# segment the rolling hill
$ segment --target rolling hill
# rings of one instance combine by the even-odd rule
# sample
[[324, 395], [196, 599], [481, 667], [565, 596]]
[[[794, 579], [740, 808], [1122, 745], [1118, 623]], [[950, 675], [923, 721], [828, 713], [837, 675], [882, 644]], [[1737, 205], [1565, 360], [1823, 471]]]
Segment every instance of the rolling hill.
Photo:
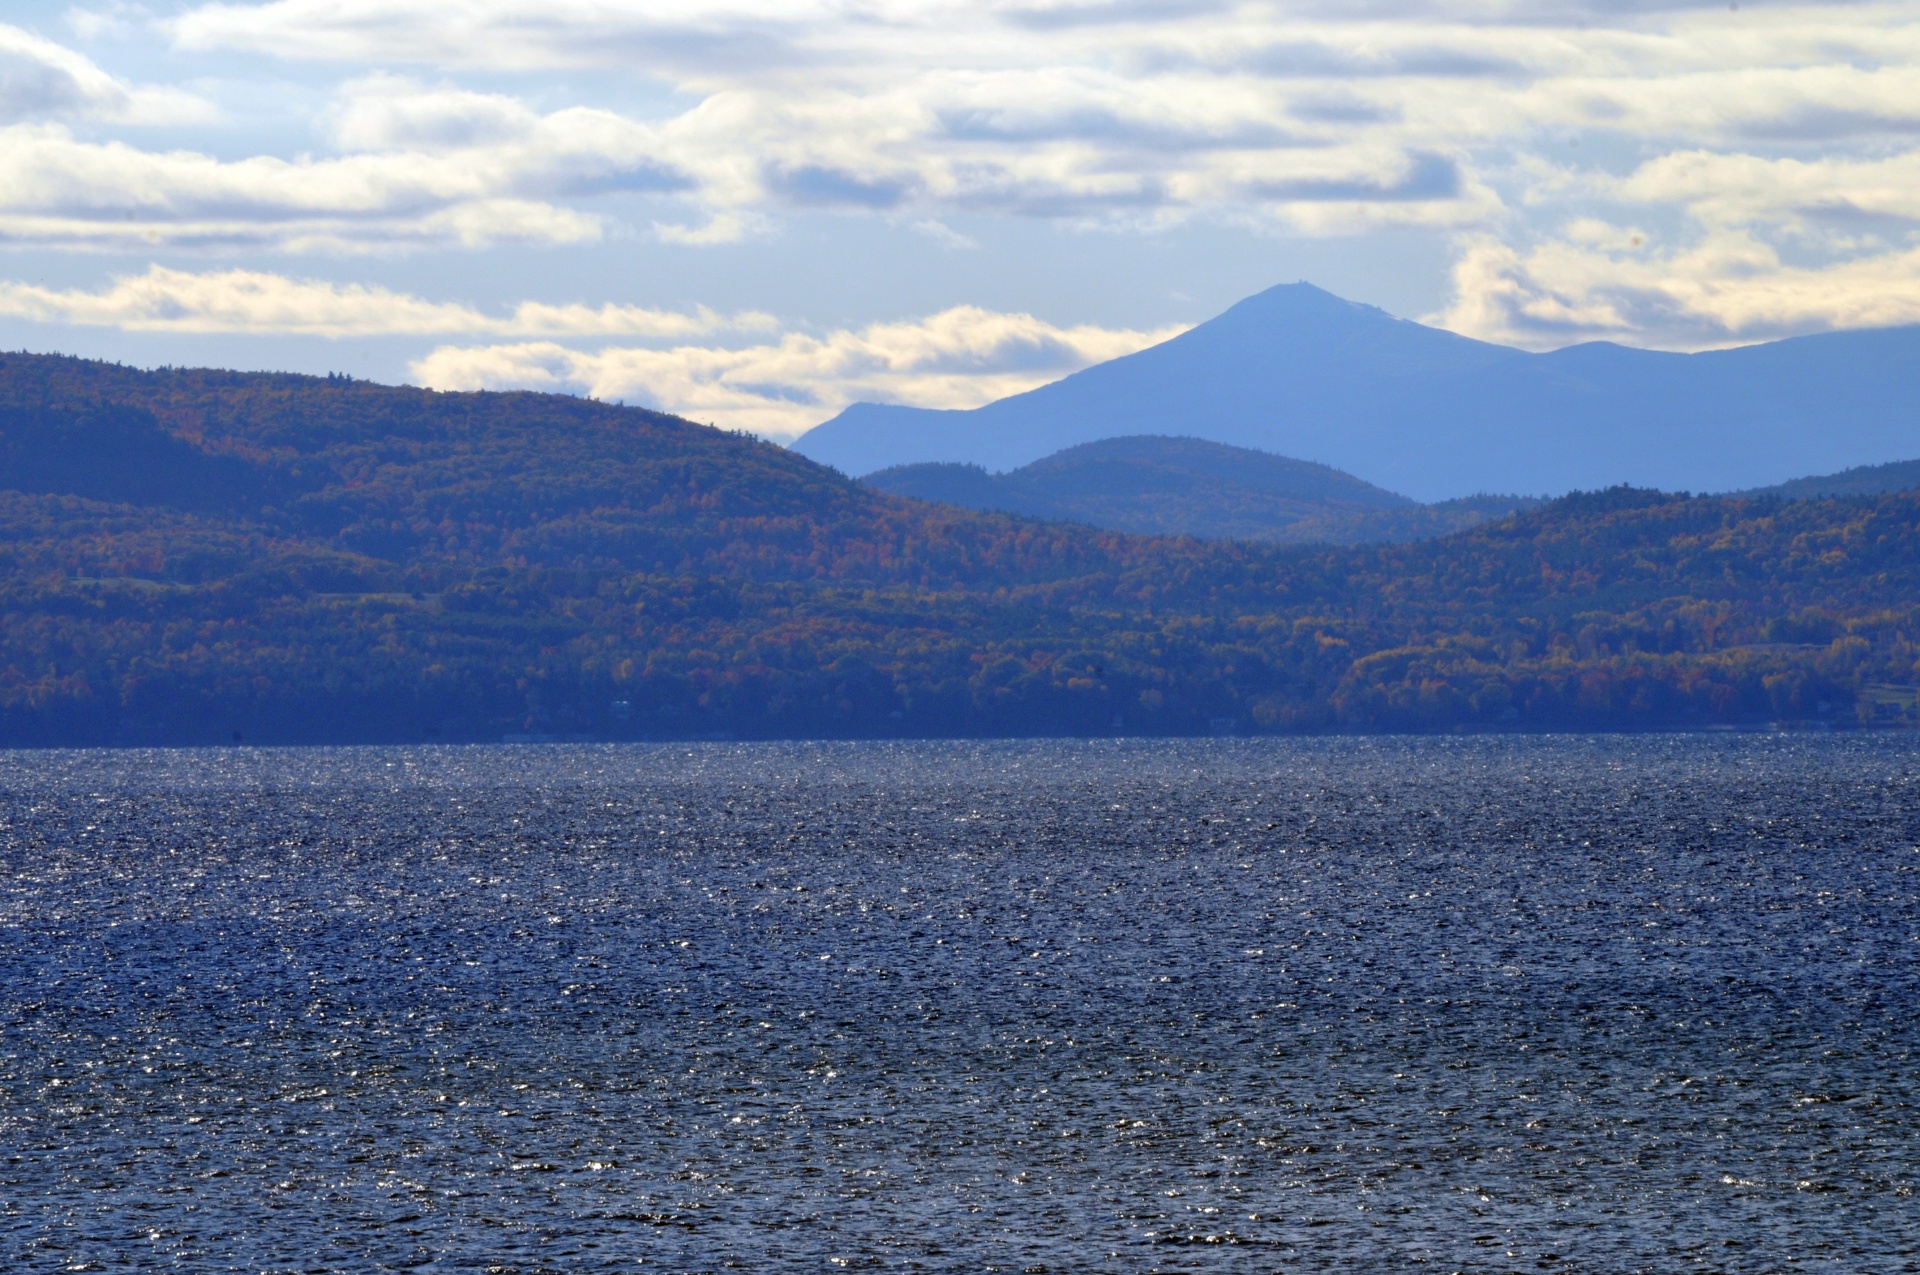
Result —
[[[1790, 722], [1920, 724], [1920, 493], [1808, 501], [1687, 498], [1626, 489], [1572, 496], [1438, 540], [1348, 547], [1146, 537], [889, 496], [774, 446], [652, 413], [545, 394], [441, 394], [341, 380], [187, 369], [147, 371], [46, 356], [0, 355], [0, 745], [34, 745], [990, 735], [1362, 730], [1641, 729]], [[1360, 502], [1391, 498], [1311, 469], [1294, 472]]]
[[1090, 368], [1042, 388], [964, 412], [857, 403], [794, 442], [797, 452], [855, 475], [906, 464], [947, 461], [1009, 471], [1078, 444], [1134, 434], [1185, 435], [1321, 463], [1424, 502], [1494, 491], [1542, 495], [1621, 484], [1692, 491], [1749, 489], [1814, 474], [1920, 455], [1920, 327], [1824, 334], [1689, 356], [1594, 342], [1539, 355], [1468, 339], [1296, 284], [1269, 289], [1162, 345]]
[[1880, 465], [1856, 467], [1838, 473], [1806, 477], [1734, 494], [1750, 498], [1818, 499], [1824, 497], [1874, 495], [1920, 489], [1920, 460], [1905, 460]]
[[1296, 543], [1356, 543], [1410, 540], [1446, 534], [1538, 504], [1538, 500], [1483, 496], [1426, 506], [1328, 467], [1192, 438], [1138, 436], [1082, 444], [999, 476], [978, 466], [932, 463], [896, 467], [868, 475], [863, 482], [886, 492], [980, 509], [1075, 521], [1107, 529], [1141, 534]]

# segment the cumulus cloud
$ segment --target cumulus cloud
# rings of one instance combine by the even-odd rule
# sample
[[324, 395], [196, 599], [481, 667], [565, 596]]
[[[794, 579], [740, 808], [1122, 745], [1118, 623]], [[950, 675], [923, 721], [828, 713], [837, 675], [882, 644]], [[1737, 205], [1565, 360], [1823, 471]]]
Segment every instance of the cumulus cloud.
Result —
[[1656, 156], [1619, 175], [1582, 173], [1542, 166], [1535, 175], [1546, 206], [1588, 199], [1611, 211], [1567, 217], [1559, 227], [1527, 234], [1525, 247], [1482, 233], [1465, 239], [1454, 269], [1454, 300], [1436, 320], [1462, 333], [1534, 348], [1549, 348], [1584, 339], [1609, 339], [1679, 349], [1709, 348], [1824, 330], [1920, 323], [1920, 148], [1882, 145], [1869, 154], [1764, 155], [1691, 146]]
[[1470, 245], [1455, 265], [1455, 301], [1431, 320], [1466, 335], [1529, 348], [1552, 349], [1583, 340], [1605, 339], [1680, 350], [1714, 348], [1825, 330], [1920, 324], [1920, 248], [1910, 247], [1866, 253], [1816, 265], [1791, 265], [1770, 244], [1742, 231], [1717, 232], [1681, 248], [1662, 249], [1641, 231], [1590, 222], [1569, 227], [1570, 234], [1523, 251], [1486, 239]]
[[[1394, 226], [1492, 229], [1575, 187], [1592, 199], [1612, 170], [1589, 165], [1575, 182], [1540, 180], [1554, 166], [1571, 167], [1569, 134], [1612, 136], [1680, 155], [1690, 149], [1855, 145], [1884, 150], [1887, 138], [1920, 134], [1920, 9], [1911, 4], [1816, 3], [1744, 10], [1680, 0], [1438, 0], [1427, 4], [1124, 0], [695, 0], [669, 7], [637, 0], [558, 0], [536, 7], [505, 0], [270, 0], [265, 4], [203, 3], [170, 23], [182, 48], [244, 50], [281, 57], [498, 72], [608, 67], [644, 74], [689, 96], [692, 106], [656, 123], [644, 144], [699, 215], [658, 221], [657, 233], [674, 242], [719, 242], [755, 233], [783, 208], [883, 211], [936, 225], [948, 213], [1020, 215], [1154, 227], [1214, 213], [1314, 235]], [[339, 116], [343, 146], [495, 149], [539, 126], [548, 138], [594, 135], [587, 152], [620, 134], [616, 121], [536, 120], [511, 99], [449, 90], [369, 93]]]
[[[0, 26], [0, 239], [53, 246], [359, 252], [507, 243], [576, 244], [631, 231], [695, 247], [777, 234], [783, 216], [805, 209], [883, 217], [964, 249], [949, 220], [1005, 216], [1154, 230], [1209, 216], [1286, 233], [1333, 236], [1407, 226], [1460, 235], [1458, 297], [1448, 322], [1533, 343], [1600, 333], [1682, 345], [1905, 312], [1890, 298], [1920, 220], [1920, 0], [1822, 0], [1741, 7], [1676, 0], [784, 0], [269, 0], [189, 4], [159, 25], [179, 50], [241, 53], [345, 68], [319, 123], [320, 155], [153, 149], [102, 124], [159, 117], [162, 93], [118, 82], [76, 52]], [[647, 109], [564, 104], [559, 89], [589, 99], [608, 70], [647, 86]], [[598, 384], [582, 353], [542, 351], [528, 373]], [[1636, 249], [1586, 234], [1599, 225], [1657, 225], [1661, 247]], [[515, 339], [576, 332], [469, 327], [448, 330]]]
[[[691, 96], [694, 105], [652, 126], [551, 117], [544, 141], [603, 148], [625, 131], [637, 135], [705, 215], [691, 222], [660, 220], [665, 238], [711, 242], [747, 233], [756, 216], [791, 207], [912, 213], [924, 221], [957, 211], [1155, 224], [1214, 209], [1254, 210], [1274, 224], [1324, 232], [1394, 223], [1457, 225], [1483, 220], [1500, 201], [1465, 169], [1460, 117], [1441, 127], [1386, 125], [1411, 118], [1390, 91], [1375, 101], [1325, 91], [1355, 68], [1427, 79], [1444, 63], [1449, 75], [1487, 41], [1482, 32], [1312, 23], [1313, 37], [1338, 53], [1305, 70], [1265, 67], [1243, 55], [1293, 26], [1254, 6], [1190, 6], [1178, 22], [1172, 10], [1076, 10], [1068, 20], [1027, 7], [902, 0], [871, 4], [703, 3], [669, 6], [565, 0], [537, 8], [491, 0], [397, 6], [350, 0], [283, 0], [265, 5], [202, 5], [170, 25], [182, 47], [242, 49], [288, 57], [513, 70], [605, 65], [649, 74]], [[368, 82], [336, 115], [336, 140], [351, 149], [499, 148], [536, 126], [529, 112], [510, 99], [442, 88], [404, 91], [405, 81]], [[1559, 56], [1550, 40], [1532, 39], [1536, 58]]]
[[339, 149], [351, 152], [406, 150], [442, 151], [522, 143], [541, 131], [542, 119], [524, 103], [502, 94], [472, 92], [449, 87], [422, 87], [407, 79], [382, 75], [357, 81], [346, 86], [330, 114], [330, 130]]
[[231, 160], [188, 150], [152, 151], [124, 141], [94, 141], [77, 136], [63, 123], [26, 123], [0, 128], [0, 238], [65, 246], [119, 247], [158, 243], [212, 246], [264, 246], [293, 251], [360, 251], [435, 245], [480, 246], [501, 242], [582, 243], [603, 237], [606, 217], [573, 206], [568, 197], [601, 189], [674, 190], [690, 181], [659, 156], [652, 131], [609, 112], [577, 108], [543, 116], [474, 94], [405, 92], [382, 80], [364, 92], [352, 92], [333, 122], [343, 152], [327, 158], [254, 156]]
[[521, 302], [507, 315], [491, 315], [471, 306], [433, 301], [375, 286], [292, 279], [276, 274], [242, 270], [194, 273], [153, 265], [142, 275], [119, 278], [102, 291], [60, 290], [14, 281], [0, 281], [0, 316], [52, 323], [117, 327], [129, 331], [269, 334], [344, 337], [480, 334], [495, 336], [614, 336], [673, 339], [724, 332], [759, 332], [778, 326], [772, 316], [751, 312], [727, 316], [704, 307], [688, 312], [608, 304], [598, 306]]
[[[809, 50], [834, 41], [843, 23], [888, 22], [902, 10], [934, 8], [922, 5], [848, 4], [824, 0], [683, 0], [669, 7], [637, 0], [551, 0], [536, 7], [512, 0], [457, 0], [447, 3], [382, 4], [380, 0], [281, 0], [266, 4], [211, 3], [191, 9], [169, 23], [175, 42], [188, 49], [242, 50], [279, 57], [378, 63], [407, 63], [517, 70], [605, 66], [700, 70], [720, 59], [746, 72], [806, 62]], [[951, 5], [950, 15], [964, 21], [965, 5]]]
[[213, 114], [210, 105], [196, 95], [176, 88], [129, 85], [112, 76], [79, 53], [14, 26], [0, 23], [0, 123], [85, 116], [120, 123], [148, 124], [205, 122]]
[[1798, 230], [1834, 228], [1846, 233], [1872, 224], [1920, 227], [1920, 149], [1875, 157], [1767, 158], [1746, 154], [1688, 150], [1668, 154], [1640, 166], [1628, 177], [1601, 187], [1617, 198], [1643, 203], [1682, 206], [1701, 223], [1717, 227], [1775, 224]]
[[[411, 366], [418, 382], [440, 389], [529, 388], [582, 392], [641, 404], [778, 438], [791, 438], [857, 399], [965, 408], [1037, 387], [1080, 368], [1124, 355], [1179, 334], [1179, 326], [1150, 331], [1052, 324], [1032, 316], [958, 306], [921, 319], [813, 334], [784, 331], [770, 314], [524, 301], [502, 314], [364, 284], [346, 284], [247, 270], [192, 272], [155, 265], [95, 290], [58, 288], [0, 280], [0, 317], [145, 332], [361, 337], [473, 336], [514, 339], [504, 343], [441, 346]], [[560, 340], [599, 338], [628, 342], [589, 349]]]
[[422, 385], [449, 390], [522, 388], [583, 391], [604, 399], [618, 399], [780, 439], [791, 438], [857, 400], [896, 402], [939, 408], [968, 408], [1037, 387], [1082, 367], [1133, 352], [1177, 335], [1180, 327], [1151, 332], [1088, 326], [1059, 327], [1030, 316], [959, 306], [914, 322], [880, 324], [818, 336], [790, 332], [777, 341], [738, 348], [685, 345], [667, 349], [624, 347], [584, 350], [550, 342], [440, 348], [413, 364], [412, 372]]

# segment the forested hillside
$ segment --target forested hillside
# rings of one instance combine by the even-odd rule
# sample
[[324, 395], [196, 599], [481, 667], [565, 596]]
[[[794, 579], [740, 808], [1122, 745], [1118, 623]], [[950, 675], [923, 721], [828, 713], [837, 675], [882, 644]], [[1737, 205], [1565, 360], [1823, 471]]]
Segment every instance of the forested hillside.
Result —
[[1391, 546], [1293, 548], [1141, 537], [887, 497], [771, 445], [638, 410], [540, 394], [443, 394], [313, 378], [125, 368], [18, 354], [0, 360], [0, 741], [40, 743], [498, 739], [504, 735], [613, 738], [1519, 728], [1647, 728], [1797, 721], [1905, 723], [1914, 717], [1920, 590], [1920, 494], [1815, 501], [1689, 499], [1623, 490], [1571, 498], [1443, 540]]
[[1910, 490], [1920, 488], [1920, 460], [1904, 460], [1885, 464], [1855, 467], [1837, 473], [1800, 478], [1768, 487], [1734, 494], [1750, 497], [1776, 497], [1786, 499], [1806, 499], [1836, 496], [1870, 495]]

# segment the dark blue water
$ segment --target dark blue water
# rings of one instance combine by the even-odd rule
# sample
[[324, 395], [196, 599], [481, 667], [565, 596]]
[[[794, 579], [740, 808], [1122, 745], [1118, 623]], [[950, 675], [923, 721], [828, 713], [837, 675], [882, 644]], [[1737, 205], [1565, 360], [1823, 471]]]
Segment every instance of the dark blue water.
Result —
[[1876, 1272], [1920, 1271], [1920, 979], [1920, 745], [1907, 738], [1708, 738], [319, 750], [4, 755], [0, 765], [0, 1270], [707, 1271]]

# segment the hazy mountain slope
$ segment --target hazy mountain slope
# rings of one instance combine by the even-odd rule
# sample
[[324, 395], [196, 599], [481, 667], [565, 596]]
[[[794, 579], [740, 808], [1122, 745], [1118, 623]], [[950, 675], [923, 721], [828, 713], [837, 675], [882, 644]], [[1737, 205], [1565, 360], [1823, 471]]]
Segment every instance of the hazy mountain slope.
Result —
[[1006, 471], [1079, 443], [1132, 434], [1181, 434], [1317, 461], [1421, 500], [1447, 500], [1489, 490], [1546, 493], [1628, 484], [1686, 490], [1738, 489], [1920, 453], [1920, 327], [1831, 334], [1685, 356], [1595, 343], [1537, 355], [1478, 342], [1392, 317], [1302, 284], [1270, 289], [1163, 345], [1077, 373], [1046, 387], [963, 413], [858, 404], [798, 439], [793, 449], [853, 474], [914, 462], [953, 461]]
[[1406, 498], [1320, 464], [1189, 437], [1131, 436], [1080, 445], [1038, 460], [1017, 472], [1028, 482], [1042, 484], [1059, 498], [1077, 497], [1095, 501], [1158, 492], [1174, 482], [1198, 497], [1227, 486], [1246, 492], [1313, 505], [1334, 504], [1368, 508], [1399, 508], [1412, 503]]
[[935, 463], [896, 467], [867, 476], [865, 483], [890, 493], [984, 509], [1071, 520], [1130, 533], [1262, 540], [1280, 543], [1389, 541], [1443, 534], [1538, 503], [1523, 499], [1481, 497], [1442, 506], [1424, 506], [1327, 467], [1199, 439], [1139, 436], [1079, 445], [1000, 476], [976, 466]]
[[1908, 460], [1881, 465], [1857, 467], [1839, 473], [1807, 477], [1735, 494], [1748, 498], [1773, 497], [1798, 500], [1837, 496], [1871, 495], [1920, 489], [1920, 460]]
[[796, 440], [793, 449], [853, 474], [915, 461], [950, 460], [1009, 470], [1079, 443], [1130, 435], [1186, 435], [1349, 468], [1307, 446], [1277, 447], [1269, 437], [1276, 419], [1323, 422], [1332, 429], [1351, 416], [1354, 382], [1382, 375], [1449, 376], [1524, 357], [1517, 352], [1395, 319], [1381, 311], [1342, 300], [1307, 284], [1270, 288], [1169, 342], [1074, 374], [1056, 383], [964, 413], [858, 404]]

